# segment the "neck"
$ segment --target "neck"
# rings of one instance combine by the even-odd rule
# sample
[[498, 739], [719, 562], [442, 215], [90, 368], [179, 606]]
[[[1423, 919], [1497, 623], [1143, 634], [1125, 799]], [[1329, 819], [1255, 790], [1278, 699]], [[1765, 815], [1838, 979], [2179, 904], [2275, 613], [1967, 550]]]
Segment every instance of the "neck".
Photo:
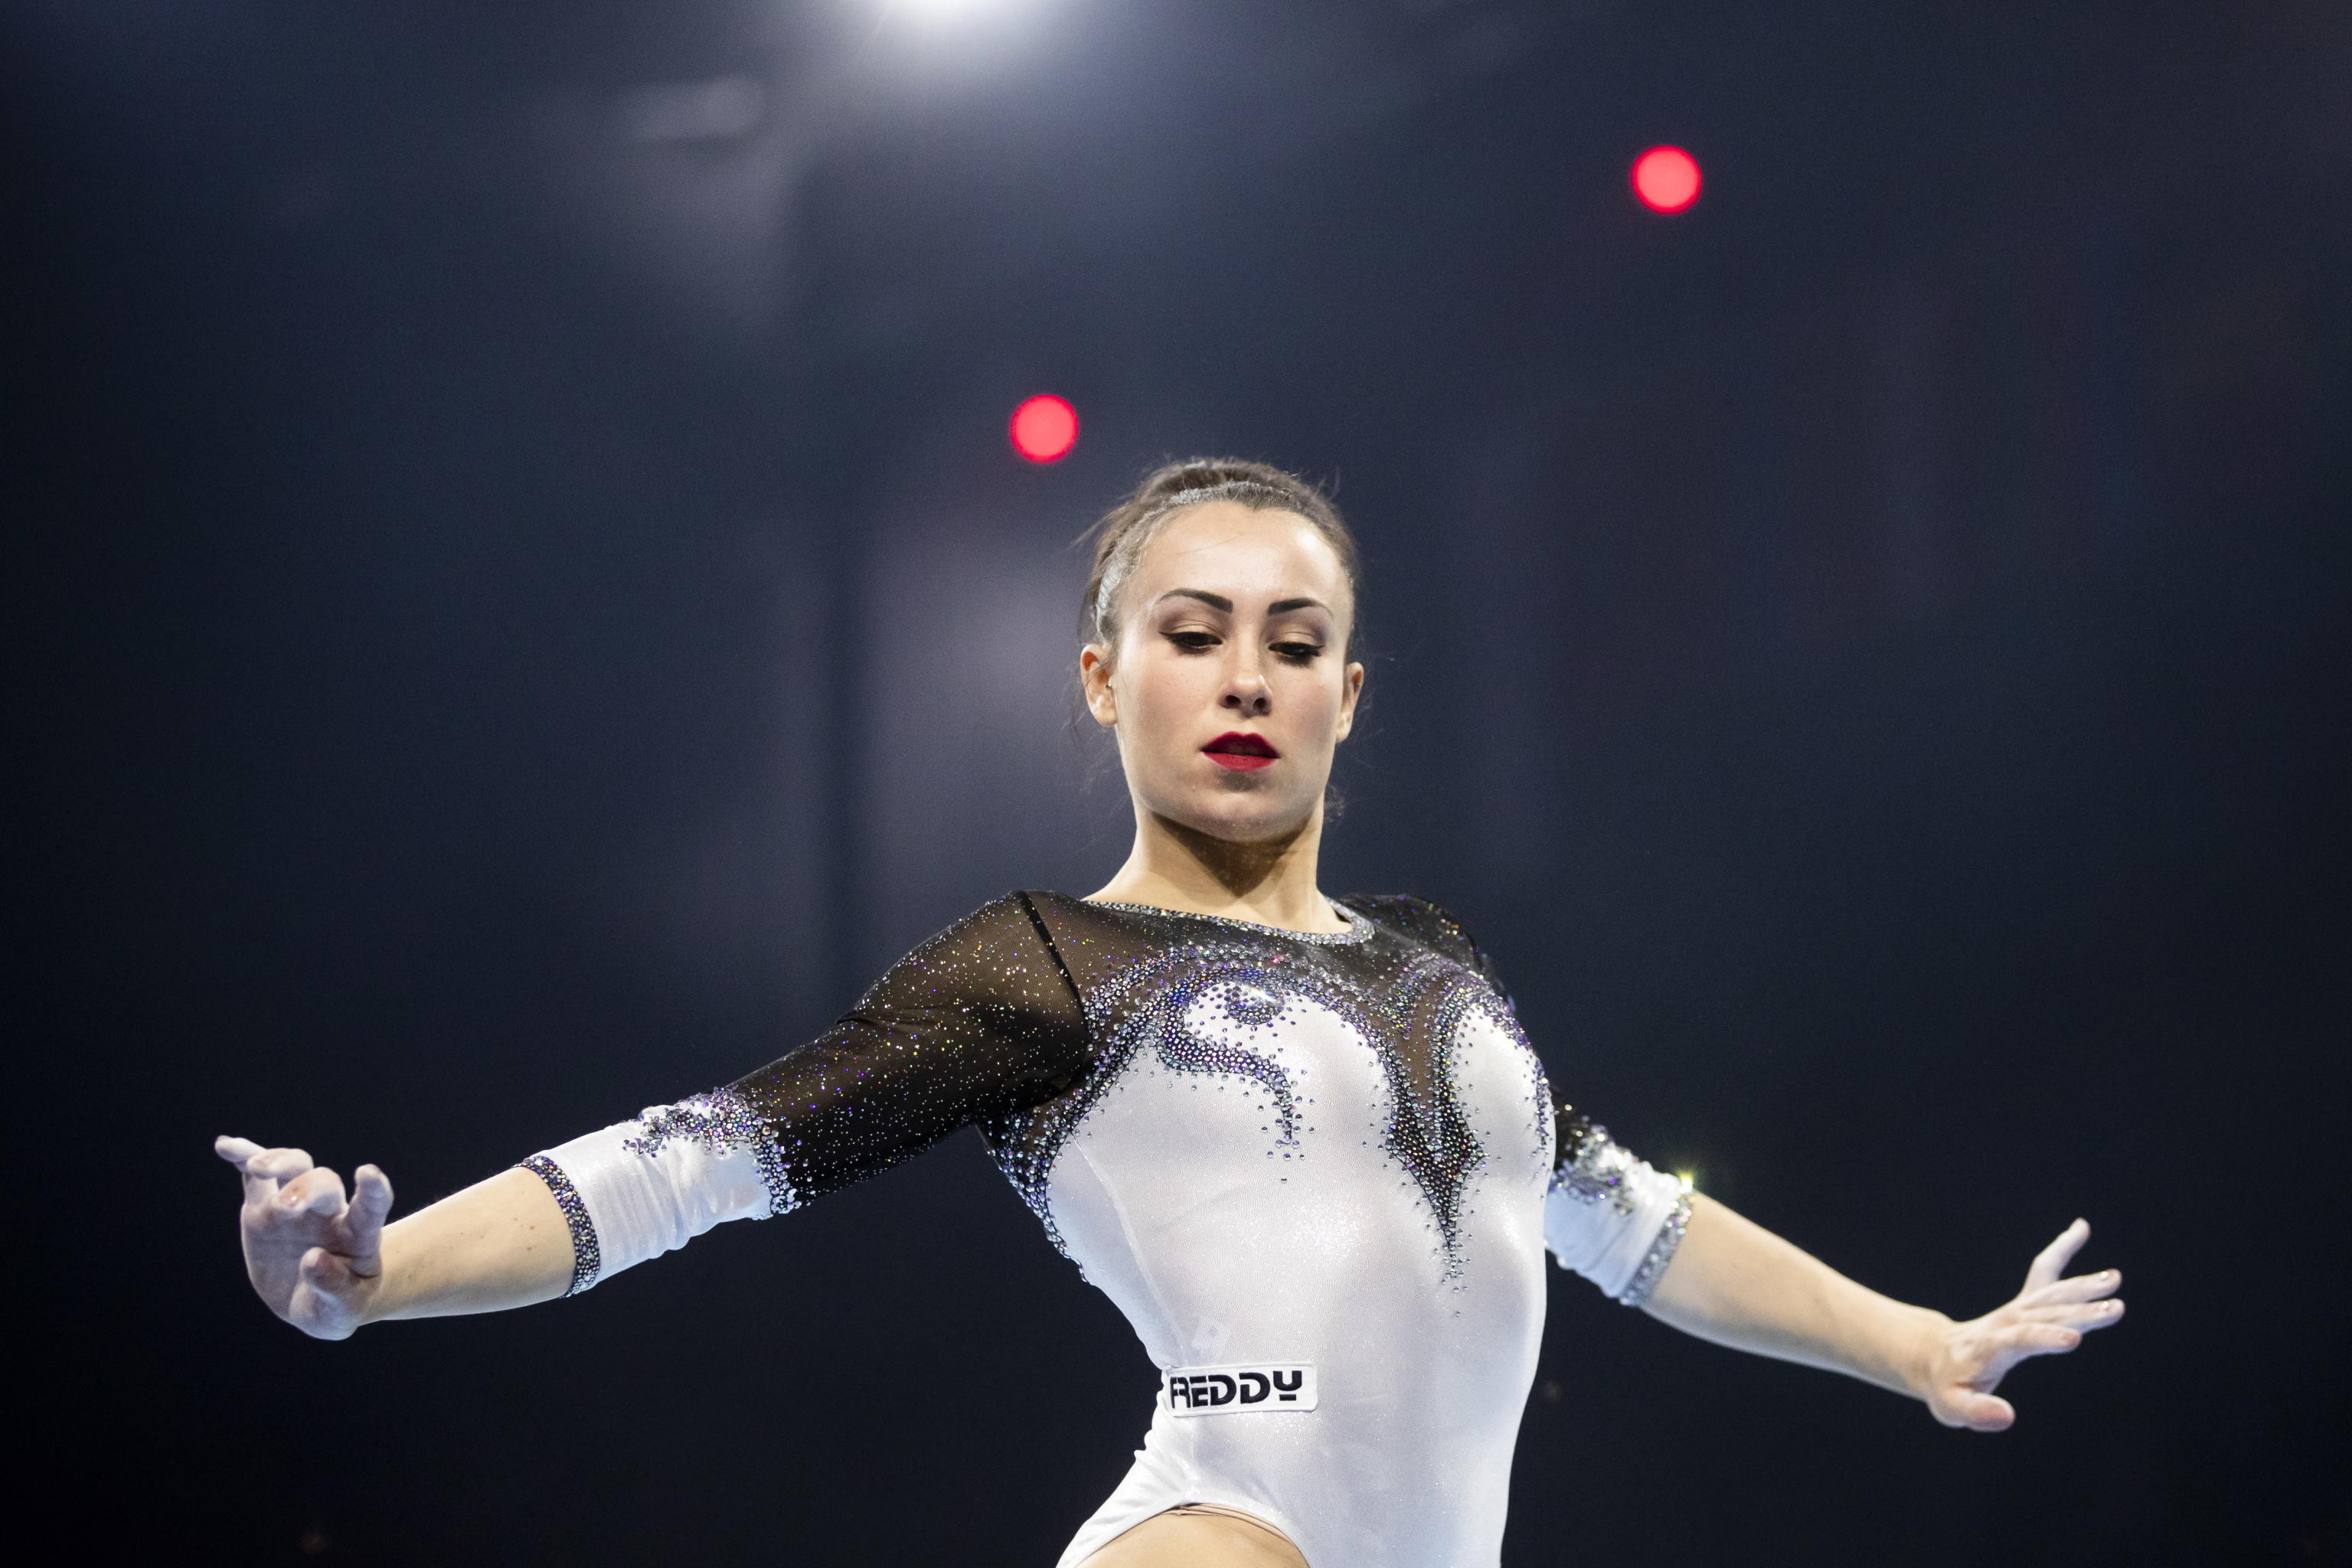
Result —
[[1247, 842], [1223, 839], [1139, 808], [1132, 852], [1117, 875], [1089, 899], [1138, 903], [1246, 921], [1296, 931], [1333, 933], [1349, 928], [1317, 888], [1317, 874], [1323, 815], [1319, 801], [1307, 820], [1285, 835]]

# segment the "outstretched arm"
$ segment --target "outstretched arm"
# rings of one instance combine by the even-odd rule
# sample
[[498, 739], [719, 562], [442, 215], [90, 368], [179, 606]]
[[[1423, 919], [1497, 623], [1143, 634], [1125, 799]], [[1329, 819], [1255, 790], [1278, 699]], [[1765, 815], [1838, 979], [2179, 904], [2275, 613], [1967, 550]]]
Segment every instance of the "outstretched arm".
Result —
[[251, 1284], [276, 1314], [317, 1338], [342, 1339], [372, 1321], [503, 1310], [578, 1292], [731, 1220], [770, 1217], [894, 1164], [982, 1117], [1057, 1095], [1089, 1062], [1085, 1013], [1034, 907], [1018, 893], [987, 904], [892, 966], [858, 1005], [824, 1035], [740, 1080], [572, 1140], [389, 1226], [392, 1187], [378, 1167], [360, 1165], [348, 1197], [341, 1178], [301, 1151], [223, 1137], [215, 1149], [245, 1179], [240, 1229]]
[[574, 1251], [565, 1218], [543, 1180], [522, 1169], [509, 1169], [387, 1226], [393, 1193], [384, 1173], [370, 1163], [359, 1166], [348, 1198], [341, 1177], [297, 1148], [267, 1149], [242, 1138], [222, 1137], [215, 1147], [244, 1177], [240, 1233], [250, 1280], [277, 1315], [319, 1339], [343, 1339], [365, 1323], [384, 1319], [474, 1313], [522, 1306], [562, 1296], [572, 1279]]
[[2033, 1260], [2020, 1295], [1984, 1317], [1957, 1322], [1938, 1311], [1903, 1304], [1868, 1289], [1720, 1204], [1696, 1194], [1680, 1247], [1643, 1305], [1650, 1314], [1685, 1332], [1735, 1348], [1843, 1373], [1923, 1400], [1940, 1423], [1981, 1431], [2004, 1430], [2015, 1421], [2014, 1408], [1992, 1392], [2011, 1367], [2030, 1356], [2071, 1352], [2087, 1331], [2112, 1325], [2123, 1317], [2119, 1270], [2066, 1278], [2064, 1268], [2091, 1235], [2087, 1222], [2077, 1219]]

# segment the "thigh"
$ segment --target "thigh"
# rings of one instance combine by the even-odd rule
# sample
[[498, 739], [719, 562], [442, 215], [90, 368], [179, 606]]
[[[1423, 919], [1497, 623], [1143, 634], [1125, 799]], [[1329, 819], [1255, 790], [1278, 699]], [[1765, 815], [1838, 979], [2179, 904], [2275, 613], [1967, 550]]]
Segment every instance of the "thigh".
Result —
[[1247, 1514], [1210, 1505], [1190, 1504], [1164, 1511], [1127, 1531], [1085, 1560], [1080, 1568], [1307, 1568], [1304, 1558], [1281, 1532]]

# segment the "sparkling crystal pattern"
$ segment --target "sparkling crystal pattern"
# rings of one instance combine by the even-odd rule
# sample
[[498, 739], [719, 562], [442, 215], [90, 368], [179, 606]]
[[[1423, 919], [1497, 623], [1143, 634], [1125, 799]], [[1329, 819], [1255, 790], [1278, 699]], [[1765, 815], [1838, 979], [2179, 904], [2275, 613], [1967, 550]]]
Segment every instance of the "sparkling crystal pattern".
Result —
[[1383, 1135], [1389, 1152], [1412, 1177], [1438, 1221], [1450, 1278], [1458, 1276], [1464, 1233], [1463, 1196], [1486, 1153], [1464, 1113], [1456, 1064], [1461, 1023], [1474, 1011], [1494, 1014], [1517, 1037], [1507, 1009], [1496, 1009], [1491, 991], [1439, 954], [1415, 955], [1403, 968], [1392, 996], [1378, 999], [1385, 1016], [1375, 1019], [1370, 1039], [1388, 1074], [1395, 1108]]
[[[1310, 934], [1242, 921], [1045, 893], [1011, 893], [982, 907], [895, 963], [852, 1011], [818, 1038], [728, 1087], [651, 1111], [633, 1148], [652, 1156], [678, 1138], [715, 1150], [752, 1149], [778, 1214], [896, 1164], [964, 1126], [976, 1125], [1003, 1172], [1066, 1254], [1047, 1195], [1052, 1172], [1070, 1136], [1140, 1058], [1169, 1072], [1237, 1084], [1264, 1101], [1266, 1158], [1305, 1158], [1315, 1131], [1312, 1113], [1272, 1045], [1295, 1005], [1319, 1006], [1340, 1019], [1381, 1067], [1369, 1133], [1424, 1205], [1448, 1276], [1456, 1275], [1467, 1233], [1466, 1194], [1492, 1156], [1465, 1115], [1460, 1047], [1474, 1015], [1527, 1045], [1486, 958], [1444, 911], [1415, 898], [1356, 896], [1336, 906], [1348, 929]], [[1622, 1151], [1582, 1118], [1558, 1117], [1538, 1065], [1526, 1129], [1529, 1150], [1558, 1148], [1554, 1178], [1585, 1201], [1619, 1203]]]
[[688, 1142], [714, 1155], [750, 1150], [770, 1197], [769, 1218], [800, 1206], [773, 1125], [740, 1093], [724, 1089], [689, 1097], [672, 1105], [651, 1108], [641, 1115], [642, 1134], [623, 1141], [623, 1147], [649, 1158], [657, 1158], [665, 1146], [674, 1142]]
[[572, 1247], [573, 1269], [565, 1296], [576, 1295], [594, 1286], [601, 1272], [602, 1262], [597, 1235], [584, 1202], [569, 1175], [553, 1161], [541, 1153], [520, 1162], [520, 1167], [538, 1176], [549, 1188], [565, 1221]]
[[1559, 1153], [1552, 1179], [1552, 1188], [1587, 1205], [1607, 1202], [1621, 1215], [1632, 1215], [1637, 1205], [1626, 1184], [1627, 1173], [1635, 1163], [1635, 1156], [1610, 1138], [1606, 1128], [1564, 1106], [1560, 1108]]
[[[1250, 1050], [1243, 1042], [1254, 1035], [1266, 1033], [1282, 1016], [1286, 1004], [1273, 976], [1243, 972], [1212, 987], [1174, 987], [1148, 1010], [1158, 1026], [1144, 1025], [1144, 1032], [1153, 1037], [1159, 1061], [1171, 1071], [1241, 1077], [1253, 1082], [1271, 1099], [1276, 1146], [1286, 1150], [1297, 1147], [1297, 1107], [1289, 1075], [1270, 1057]], [[1203, 995], [1223, 1016], [1196, 1024], [1192, 1003]]]
[[1630, 1282], [1617, 1299], [1624, 1305], [1637, 1307], [1646, 1302], [1676, 1253], [1689, 1221], [1693, 1205], [1692, 1184], [1685, 1177], [1681, 1192], [1672, 1210]]
[[887, 971], [850, 1012], [816, 1039], [728, 1087], [738, 1116], [765, 1124], [765, 1146], [794, 1201], [803, 1204], [891, 1167], [963, 1127], [1051, 1100], [1089, 1075], [1094, 1055], [1075, 982], [1047, 936], [1031, 895], [1013, 893], [992, 901], [917, 948]]
[[[1339, 1017], [1380, 1064], [1388, 1092], [1374, 1119], [1380, 1141], [1429, 1207], [1448, 1277], [1458, 1275], [1465, 1234], [1464, 1194], [1486, 1155], [1463, 1112], [1454, 1057], [1461, 1026], [1473, 1011], [1493, 1019], [1524, 1047], [1509, 1008], [1486, 981], [1456, 959], [1412, 941], [1376, 942], [1377, 922], [1363, 919], [1347, 933], [1294, 933], [1239, 921], [1129, 906], [1114, 906], [1163, 937], [1160, 954], [1118, 973], [1087, 994], [1087, 1014], [1100, 1054], [1087, 1081], [1060, 1100], [996, 1121], [986, 1128], [1003, 1169], [1062, 1250], [1068, 1252], [1047, 1199], [1051, 1174], [1065, 1144], [1139, 1052], [1149, 1049], [1170, 1070], [1244, 1077], [1264, 1091], [1272, 1104], [1268, 1153], [1289, 1158], [1300, 1146], [1296, 1089], [1273, 1058], [1249, 1049], [1237, 1033], [1270, 1029], [1294, 1000], [1312, 1004]], [[1549, 1106], [1543, 1105], [1528, 1129], [1539, 1149], [1549, 1135]], [[1217, 1019], [1227, 1027], [1202, 1027], [1203, 1012]]]
[[[1180, 947], [1118, 975], [1088, 1000], [1088, 1016], [1102, 1043], [1095, 1068], [1072, 1093], [1032, 1111], [996, 1119], [984, 1129], [1003, 1173], [1045, 1226], [1055, 1248], [1069, 1254], [1046, 1197], [1051, 1173], [1067, 1140], [1140, 1052], [1148, 1050], [1171, 1072], [1241, 1077], [1266, 1095], [1272, 1110], [1269, 1152], [1287, 1155], [1298, 1148], [1298, 1103], [1289, 1076], [1274, 1058], [1242, 1043], [1251, 1035], [1271, 1029], [1294, 995], [1308, 995], [1328, 1006], [1338, 998], [1306, 988], [1254, 948], [1216, 942]], [[1207, 998], [1212, 1026], [1204, 1030], [1197, 1021], [1197, 1005]]]
[[1348, 899], [1344, 931], [1310, 933], [1153, 908], [1018, 892], [992, 902], [910, 952], [823, 1036], [721, 1090], [647, 1112], [629, 1146], [648, 1160], [681, 1144], [755, 1151], [778, 1213], [885, 1169], [971, 1125], [1061, 1249], [1088, 1270], [1161, 1368], [1297, 1360], [1349, 1394], [1299, 1412], [1234, 1411], [1222, 1420], [1154, 1425], [1137, 1469], [1065, 1553], [1073, 1563], [1160, 1509], [1220, 1492], [1290, 1499], [1301, 1550], [1318, 1563], [1381, 1565], [1497, 1562], [1512, 1446], [1539, 1346], [1551, 1221], [1567, 1216], [1555, 1256], [1606, 1260], [1605, 1283], [1632, 1303], [1654, 1289], [1682, 1234], [1687, 1202], [1656, 1236], [1635, 1233], [1667, 1205], [1664, 1184], [1640, 1173], [1641, 1203], [1626, 1215], [1627, 1155], [1585, 1118], [1560, 1113], [1486, 959], [1448, 916], [1417, 899]]

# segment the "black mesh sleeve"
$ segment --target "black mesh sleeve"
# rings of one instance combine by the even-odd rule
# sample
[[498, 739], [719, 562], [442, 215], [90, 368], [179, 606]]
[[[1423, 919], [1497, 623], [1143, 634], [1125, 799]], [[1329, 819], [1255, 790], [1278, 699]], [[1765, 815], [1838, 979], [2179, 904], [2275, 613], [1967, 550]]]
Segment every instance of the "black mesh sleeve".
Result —
[[724, 1093], [760, 1124], [761, 1140], [800, 1203], [879, 1173], [981, 1118], [1042, 1103], [1060, 1093], [1087, 1068], [1087, 1034], [1079, 999], [1027, 897], [1015, 892], [996, 900], [918, 947], [886, 972], [853, 1010], [817, 1038], [739, 1080]]

